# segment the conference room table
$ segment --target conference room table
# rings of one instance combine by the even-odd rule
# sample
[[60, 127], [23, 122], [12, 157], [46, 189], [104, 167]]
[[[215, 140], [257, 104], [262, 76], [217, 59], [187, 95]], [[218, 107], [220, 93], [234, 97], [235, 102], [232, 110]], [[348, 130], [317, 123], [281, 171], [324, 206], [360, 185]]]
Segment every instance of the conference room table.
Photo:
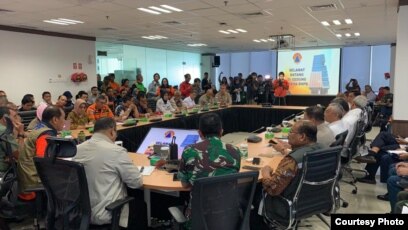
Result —
[[[151, 192], [153, 191], [179, 197], [179, 192], [184, 191], [188, 191], [191, 189], [183, 187], [180, 181], [173, 181], [173, 174], [161, 169], [155, 169], [150, 176], [143, 176], [143, 183], [144, 197], [147, 207], [148, 225], [151, 226]], [[244, 166], [251, 166], [260, 169], [268, 164], [272, 169], [276, 169], [278, 165], [283, 157], [282, 154], [273, 149], [269, 144], [269, 139], [264, 139], [264, 132], [257, 135], [262, 138], [262, 141], [258, 143], [252, 143], [242, 142], [248, 144], [248, 158], [244, 159], [241, 159], [241, 167], [240, 172], [250, 171], [247, 169], [243, 169]], [[129, 153], [129, 156], [136, 166], [150, 166], [150, 161], [145, 154], [139, 153]], [[253, 165], [251, 160], [255, 157], [260, 157], [260, 165]], [[275, 138], [283, 138], [282, 133], [275, 134]], [[263, 175], [259, 174], [259, 179], [261, 179]], [[238, 147], [243, 143], [241, 143], [236, 146]]]
[[[130, 152], [136, 152], [141, 143], [143, 142], [144, 138], [149, 131], [151, 127], [164, 128], [191, 129], [198, 129], [199, 119], [202, 114], [213, 112], [218, 114], [221, 118], [223, 122], [224, 135], [229, 133], [238, 132], [252, 132], [262, 127], [266, 128], [272, 125], [277, 125], [281, 123], [282, 119], [289, 116], [303, 111], [306, 107], [302, 106], [274, 106], [269, 108], [263, 107], [260, 105], [234, 105], [224, 108], [220, 108], [203, 112], [199, 112], [195, 114], [189, 114], [183, 117], [171, 117], [169, 118], [161, 116], [162, 120], [157, 122], [143, 121], [139, 120], [137, 124], [132, 126], [124, 126], [123, 124], [119, 123], [117, 127], [118, 135], [118, 140], [122, 141], [125, 148]], [[71, 136], [75, 139], [80, 131], [84, 131], [85, 135], [88, 137], [92, 135], [88, 129], [79, 129], [73, 130]]]

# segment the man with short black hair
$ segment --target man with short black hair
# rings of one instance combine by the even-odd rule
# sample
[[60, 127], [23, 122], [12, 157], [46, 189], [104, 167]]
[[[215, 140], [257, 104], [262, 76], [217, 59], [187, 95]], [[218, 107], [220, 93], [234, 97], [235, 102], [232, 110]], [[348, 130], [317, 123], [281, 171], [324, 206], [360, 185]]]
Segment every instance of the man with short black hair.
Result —
[[[50, 136], [57, 136], [57, 132], [62, 130], [64, 126], [65, 122], [65, 115], [64, 110], [60, 108], [55, 106], [49, 106], [42, 112], [42, 119], [40, 123], [36, 126], [34, 130], [30, 132], [28, 136], [25, 140], [23, 149], [20, 153], [17, 166], [18, 173], [17, 173], [21, 192], [24, 192], [26, 189], [38, 186], [40, 182], [33, 160], [34, 157], [44, 157], [45, 152], [47, 145], [46, 138]], [[23, 199], [28, 200], [32, 199], [36, 196], [32, 193], [26, 193], [18, 195]]]
[[97, 87], [95, 86], [94, 85], [91, 89], [91, 94], [88, 98], [88, 99], [87, 103], [90, 104], [96, 103], [95, 102], [98, 96], [99, 92]]
[[208, 78], [208, 72], [206, 72], [205, 71], [204, 76], [201, 82], [201, 88], [203, 92], [204, 90], [204, 93], [207, 89], [211, 88], [211, 86], [210, 82]]
[[131, 97], [130, 96], [126, 96], [122, 98], [122, 104], [117, 106], [115, 110], [115, 116], [117, 116], [121, 122], [129, 118], [138, 118], [139, 116], [139, 114], [137, 108], [133, 102]]
[[[77, 154], [73, 160], [83, 164], [86, 173], [91, 205], [91, 223], [100, 225], [111, 223], [111, 214], [104, 207], [115, 201], [125, 198], [127, 194], [126, 186], [133, 189], [140, 188], [143, 184], [143, 178], [141, 174], [130, 158], [126, 149], [113, 143], [117, 138], [116, 123], [114, 119], [105, 117], [100, 119], [95, 122], [93, 136], [87, 141], [77, 146]], [[119, 225], [131, 229], [138, 229], [129, 223], [137, 216], [132, 215], [136, 210], [129, 211], [128, 205], [125, 205], [121, 213]]]
[[61, 94], [58, 98], [58, 100], [55, 105], [56, 106], [63, 109], [66, 104], [67, 100], [66, 96], [62, 95]]
[[275, 200], [274, 197], [280, 195], [286, 198], [291, 199], [294, 195], [297, 189], [300, 180], [303, 158], [305, 153], [317, 150], [323, 148], [318, 144], [316, 143], [317, 137], [317, 128], [311, 121], [302, 120], [295, 123], [291, 129], [288, 138], [288, 143], [293, 149], [286, 154], [284, 144], [277, 139], [278, 144], [273, 144], [273, 147], [285, 155], [275, 170], [268, 166], [263, 167], [261, 171], [262, 176], [261, 183], [262, 181], [263, 190], [268, 193], [271, 198], [267, 200], [268, 204], [266, 205], [275, 207], [268, 215], [280, 223], [288, 222], [288, 215], [287, 206], [280, 202]]
[[106, 105], [107, 101], [106, 97], [102, 95], [99, 95], [94, 104], [90, 105], [87, 109], [87, 114], [90, 121], [94, 122], [99, 119], [101, 118], [108, 117], [113, 118], [114, 116], [112, 112], [108, 106]]
[[332, 131], [329, 127], [325, 122], [324, 117], [324, 110], [322, 107], [318, 106], [313, 106], [306, 108], [306, 109], [304, 113], [304, 119], [307, 120], [311, 121], [317, 128], [317, 143], [318, 143], [323, 147], [327, 148], [335, 141], [335, 137]]
[[43, 102], [40, 103], [44, 103], [48, 105], [53, 105], [51, 95], [51, 93], [47, 91], [44, 91], [42, 94], [42, 96]]

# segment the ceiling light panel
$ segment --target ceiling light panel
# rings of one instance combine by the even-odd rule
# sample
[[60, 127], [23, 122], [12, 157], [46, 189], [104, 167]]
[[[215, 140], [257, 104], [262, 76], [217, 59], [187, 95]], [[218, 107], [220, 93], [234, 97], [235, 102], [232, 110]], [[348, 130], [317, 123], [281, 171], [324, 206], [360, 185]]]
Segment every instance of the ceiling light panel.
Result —
[[229, 29], [231, 30], [227, 30], [228, 32], [236, 34], [240, 32], [233, 30]]
[[338, 20], [333, 20], [333, 23], [336, 25], [341, 25], [341, 22]]
[[68, 25], [83, 24], [84, 22], [76, 20], [69, 19], [63, 18], [57, 18], [59, 19], [55, 19], [43, 20], [43, 22], [54, 24], [61, 25]]
[[152, 40], [169, 39], [168, 38], [160, 35], [153, 35], [151, 36], [142, 36], [142, 38]]
[[181, 12], [184, 11], [178, 8], [167, 5], [160, 5], [161, 7], [177, 12]]
[[153, 6], [148, 7], [153, 10], [165, 13], [173, 13], [171, 11], [157, 7]]
[[220, 33], [229, 34], [231, 33], [223, 30], [219, 30]]
[[346, 24], [353, 24], [353, 21], [350, 19], [346, 19], [344, 20]]
[[248, 32], [247, 31], [243, 29], [236, 29], [236, 31], [244, 33]]
[[346, 33], [345, 35], [346, 37], [350, 37], [352, 35], [350, 33]]
[[326, 21], [322, 21], [321, 24], [325, 26], [330, 26], [330, 24]]
[[357, 32], [353, 34], [357, 37], [361, 36], [360, 35], [360, 34], [361, 33]]
[[342, 36], [342, 34], [336, 34], [336, 37], [341, 38]]
[[158, 15], [162, 13], [149, 9], [145, 8], [137, 8], [138, 10], [148, 13]]

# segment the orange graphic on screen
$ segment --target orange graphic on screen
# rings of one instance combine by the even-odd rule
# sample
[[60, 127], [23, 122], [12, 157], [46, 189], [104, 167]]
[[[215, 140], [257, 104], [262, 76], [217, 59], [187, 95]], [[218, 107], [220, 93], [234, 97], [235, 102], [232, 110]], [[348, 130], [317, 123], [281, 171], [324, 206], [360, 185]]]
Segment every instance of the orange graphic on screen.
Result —
[[175, 132], [171, 130], [170, 131], [166, 131], [164, 135], [165, 135], [165, 138], [172, 138], [175, 134]]
[[295, 63], [298, 64], [300, 63], [302, 59], [302, 55], [299, 53], [295, 53], [292, 58]]

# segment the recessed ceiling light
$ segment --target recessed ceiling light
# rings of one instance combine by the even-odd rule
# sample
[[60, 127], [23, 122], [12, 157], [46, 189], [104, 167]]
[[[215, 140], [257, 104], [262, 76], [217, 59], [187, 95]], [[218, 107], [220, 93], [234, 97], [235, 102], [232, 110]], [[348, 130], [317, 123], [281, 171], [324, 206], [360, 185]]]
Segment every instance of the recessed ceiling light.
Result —
[[267, 40], [274, 42], [275, 40], [271, 38], [270, 38]]
[[195, 47], [208, 46], [206, 44], [200, 43], [196, 43], [194, 44], [187, 44], [187, 46]]
[[166, 13], [171, 13], [171, 11], [157, 7], [153, 6], [150, 6], [149, 8], [154, 10]]
[[256, 39], [253, 40], [253, 41], [258, 43], [260, 42], [262, 42]]
[[260, 41], [264, 42], [268, 42], [268, 40], [264, 39], [260, 39]]
[[223, 30], [219, 30], [220, 33], [229, 34], [231, 33]]
[[76, 23], [67, 21], [56, 19], [51, 19], [50, 21], [56, 22], [63, 23], [71, 25], [78, 24]]
[[330, 24], [326, 21], [322, 21], [321, 24], [325, 26], [330, 26]]
[[247, 31], [243, 29], [237, 29], [235, 30], [243, 33], [246, 33]]
[[168, 38], [160, 35], [154, 35], [152, 36], [143, 36], [141, 37], [147, 39], [151, 40], [166, 39]]
[[43, 22], [54, 24], [63, 25], [70, 25], [67, 23], [61, 22], [49, 20], [43, 20]]
[[336, 34], [336, 37], [341, 38], [342, 36], [342, 34]]
[[144, 8], [137, 8], [138, 10], [143, 11], [147, 13], [158, 15], [162, 13], [156, 11]]
[[63, 18], [58, 18], [59, 21], [64, 21], [73, 23], [78, 24], [83, 24], [84, 22], [76, 20], [69, 19]]
[[167, 5], [160, 5], [160, 6], [177, 12], [181, 12], [184, 11], [178, 8]]
[[234, 30], [230, 29], [231, 30], [227, 30], [228, 32], [235, 33], [235, 34], [238, 33], [240, 33]]
[[353, 21], [350, 19], [345, 19], [345, 23], [348, 24], [353, 24]]
[[357, 32], [353, 34], [357, 37], [360, 36], [360, 33]]
[[336, 25], [341, 25], [341, 22], [338, 20], [333, 20], [333, 23]]
[[352, 35], [350, 33], [346, 33], [345, 35], [346, 37], [350, 37]]

